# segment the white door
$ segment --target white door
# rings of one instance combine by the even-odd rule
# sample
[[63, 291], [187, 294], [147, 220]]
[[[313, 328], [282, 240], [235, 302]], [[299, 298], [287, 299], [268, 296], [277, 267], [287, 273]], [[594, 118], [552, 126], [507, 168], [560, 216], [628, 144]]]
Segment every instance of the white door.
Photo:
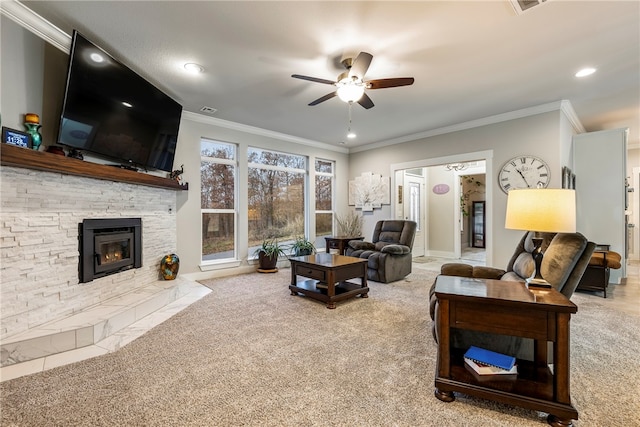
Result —
[[425, 247], [426, 233], [424, 232], [425, 218], [424, 192], [425, 184], [424, 176], [420, 176], [412, 174], [405, 173], [404, 180], [404, 197], [406, 201], [404, 204], [404, 218], [416, 222], [417, 226], [412, 253], [414, 257], [425, 255]]

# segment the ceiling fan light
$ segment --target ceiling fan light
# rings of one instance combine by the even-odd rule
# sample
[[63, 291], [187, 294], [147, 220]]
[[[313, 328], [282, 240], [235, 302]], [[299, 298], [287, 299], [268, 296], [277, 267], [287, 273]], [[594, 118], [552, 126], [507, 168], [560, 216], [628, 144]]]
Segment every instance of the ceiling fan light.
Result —
[[356, 102], [361, 98], [364, 93], [365, 89], [363, 85], [349, 84], [340, 86], [337, 90], [337, 94], [340, 99], [345, 102]]

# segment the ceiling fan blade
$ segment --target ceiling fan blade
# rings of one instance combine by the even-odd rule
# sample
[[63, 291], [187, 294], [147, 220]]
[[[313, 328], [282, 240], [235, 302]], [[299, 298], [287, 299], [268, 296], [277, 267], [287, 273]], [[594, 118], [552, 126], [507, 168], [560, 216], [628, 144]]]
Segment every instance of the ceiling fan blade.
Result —
[[310, 106], [314, 106], [320, 103], [330, 99], [336, 96], [337, 95], [337, 91], [328, 94], [322, 97], [315, 100], [308, 104]]
[[364, 93], [361, 98], [357, 101], [360, 105], [366, 109], [370, 109], [370, 108], [374, 107], [374, 104], [370, 97], [365, 93]]
[[326, 84], [333, 85], [335, 85], [335, 81], [328, 80], [324, 79], [307, 76], [295, 74], [294, 73], [291, 77], [309, 81]]
[[368, 89], [377, 89], [395, 87], [411, 85], [414, 83], [414, 78], [410, 77], [406, 77], [402, 78], [396, 78], [380, 79], [372, 80], [365, 82]]
[[349, 77], [356, 77], [362, 80], [369, 67], [372, 60], [372, 55], [366, 52], [361, 52], [354, 60], [348, 74]]

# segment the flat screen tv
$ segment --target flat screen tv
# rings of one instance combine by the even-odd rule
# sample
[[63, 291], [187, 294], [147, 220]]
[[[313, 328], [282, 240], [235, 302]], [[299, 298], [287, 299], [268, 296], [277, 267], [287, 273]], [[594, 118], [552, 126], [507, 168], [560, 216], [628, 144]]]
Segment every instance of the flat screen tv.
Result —
[[62, 113], [57, 142], [63, 145], [113, 160], [129, 167], [172, 171], [182, 108], [180, 104], [74, 30]]

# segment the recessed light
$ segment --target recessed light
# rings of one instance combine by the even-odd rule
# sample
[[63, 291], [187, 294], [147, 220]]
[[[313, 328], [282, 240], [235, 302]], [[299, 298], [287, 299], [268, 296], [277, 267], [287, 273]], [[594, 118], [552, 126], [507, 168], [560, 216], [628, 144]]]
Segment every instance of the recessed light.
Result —
[[353, 132], [349, 132], [347, 135], [347, 138], [352, 139], [356, 138], [357, 135]]
[[185, 64], [184, 65], [184, 69], [193, 74], [199, 74], [204, 72], [204, 67], [198, 64], [194, 63], [187, 63]]
[[128, 102], [124, 101], [123, 100], [122, 105], [128, 108], [132, 108], [134, 106]]
[[583, 69], [582, 69], [575, 74], [575, 77], [585, 77], [590, 75], [596, 72], [596, 69], [594, 68], [585, 68]]

